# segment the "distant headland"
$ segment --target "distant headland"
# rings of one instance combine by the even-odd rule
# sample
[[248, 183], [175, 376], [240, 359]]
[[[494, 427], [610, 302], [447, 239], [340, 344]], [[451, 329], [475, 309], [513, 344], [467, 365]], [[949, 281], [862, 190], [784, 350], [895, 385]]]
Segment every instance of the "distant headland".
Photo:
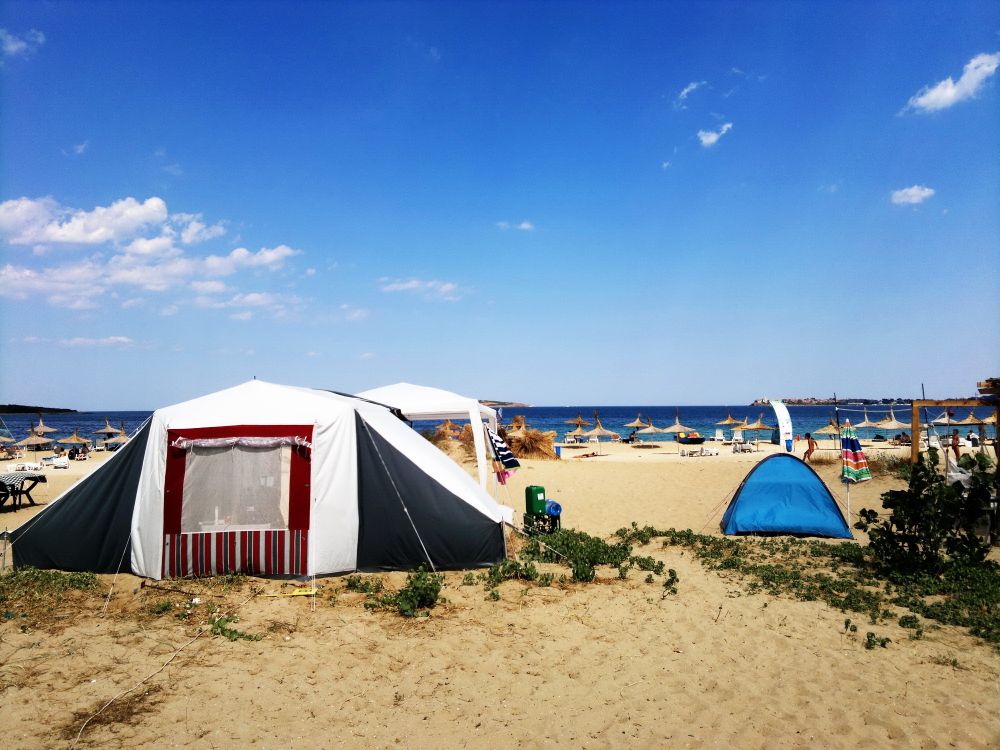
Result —
[[480, 403], [491, 408], [526, 408], [530, 407], [530, 404], [519, 402], [500, 401], [492, 400], [481, 400]]
[[[845, 404], [880, 405], [886, 405], [907, 404], [911, 403], [911, 399], [895, 398], [884, 398], [880, 399], [862, 398], [839, 398], [835, 400], [832, 398], [827, 398], [805, 397], [806, 398], [785, 398], [780, 400], [787, 405], [826, 405]], [[751, 406], [769, 406], [769, 400], [765, 398], [760, 398], [752, 402]]]
[[23, 414], [27, 413], [34, 414], [40, 413], [45, 414], [62, 414], [79, 413], [74, 409], [14, 404], [0, 404], [0, 414]]

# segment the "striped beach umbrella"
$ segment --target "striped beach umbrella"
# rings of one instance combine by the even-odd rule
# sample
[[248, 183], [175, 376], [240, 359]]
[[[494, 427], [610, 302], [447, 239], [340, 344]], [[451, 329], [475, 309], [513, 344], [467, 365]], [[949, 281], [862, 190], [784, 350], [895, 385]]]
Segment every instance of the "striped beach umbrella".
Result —
[[855, 483], [872, 479], [868, 464], [855, 429], [847, 418], [841, 432], [841, 444], [843, 465], [841, 476], [844, 481]]
[[855, 429], [847, 418], [841, 431], [842, 466], [841, 479], [847, 486], [847, 520], [850, 525], [851, 515], [850, 488], [852, 484], [873, 479], [870, 470]]

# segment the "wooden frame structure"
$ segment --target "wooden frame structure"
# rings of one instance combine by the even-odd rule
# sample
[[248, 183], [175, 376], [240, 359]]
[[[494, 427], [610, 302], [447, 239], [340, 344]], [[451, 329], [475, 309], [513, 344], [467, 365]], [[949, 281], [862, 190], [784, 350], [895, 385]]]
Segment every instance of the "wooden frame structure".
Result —
[[[911, 434], [911, 463], [916, 463], [919, 459], [921, 424], [919, 412], [922, 407], [945, 407], [992, 408], [1000, 424], [1000, 401], [985, 399], [974, 398], [972, 399], [928, 400], [929, 399], [913, 400], [912, 405]], [[994, 446], [995, 453], [1000, 448], [995, 441]]]

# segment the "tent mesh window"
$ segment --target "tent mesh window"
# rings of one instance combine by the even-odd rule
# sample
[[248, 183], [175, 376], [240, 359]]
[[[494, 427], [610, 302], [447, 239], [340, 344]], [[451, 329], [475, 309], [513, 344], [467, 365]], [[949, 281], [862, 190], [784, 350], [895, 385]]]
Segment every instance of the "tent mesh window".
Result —
[[188, 449], [184, 476], [181, 524], [182, 533], [247, 529], [289, 529], [289, 490], [291, 449], [288, 445], [271, 448], [251, 448], [238, 446], [214, 448], [196, 446]]

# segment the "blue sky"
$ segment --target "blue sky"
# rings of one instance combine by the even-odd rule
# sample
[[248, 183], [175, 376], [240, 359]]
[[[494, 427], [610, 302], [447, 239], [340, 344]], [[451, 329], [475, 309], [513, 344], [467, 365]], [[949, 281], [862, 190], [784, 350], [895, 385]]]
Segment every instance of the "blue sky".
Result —
[[351, 392], [403, 380], [480, 396], [548, 404], [695, 404], [807, 395], [914, 396], [924, 382], [929, 397], [971, 395], [977, 380], [1000, 373], [1000, 4], [984, 3], [215, 3], [7, 2], [0, 6], [0, 308], [0, 400], [97, 409], [154, 408], [256, 377]]

